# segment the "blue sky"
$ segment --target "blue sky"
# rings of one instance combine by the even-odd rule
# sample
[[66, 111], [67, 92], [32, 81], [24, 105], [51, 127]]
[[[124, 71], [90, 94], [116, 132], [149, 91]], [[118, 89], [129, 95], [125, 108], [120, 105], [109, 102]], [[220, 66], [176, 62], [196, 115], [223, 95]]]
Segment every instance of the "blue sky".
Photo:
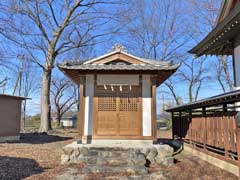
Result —
[[[211, 1], [200, 0], [199, 2], [203, 3], [202, 9], [196, 11], [187, 0], [181, 0], [176, 2], [177, 10], [181, 10], [181, 14], [178, 14], [174, 33], [177, 34], [182, 31], [187, 32], [177, 39], [178, 43], [185, 40], [186, 37], [190, 36], [189, 31], [191, 26], [196, 26], [196, 28], [199, 32], [179, 49], [177, 54], [183, 54], [185, 59], [189, 60], [194, 57], [186, 52], [199, 42], [211, 29], [211, 27], [207, 26], [204, 17], [207, 15], [204, 9], [204, 3]], [[142, 57], [143, 53], [138, 42], [135, 37], [131, 35], [128, 30], [138, 26], [140, 22], [138, 18], [130, 23], [123, 26], [120, 33], [111, 35], [104, 37], [104, 41], [103, 43], [95, 45], [90, 49], [82, 50], [84, 51], [90, 52], [85, 55], [76, 51], [57, 57], [57, 63], [67, 59], [73, 59], [90, 58], [102, 55], [108, 51], [114, 44], [119, 43], [127, 47], [130, 53]], [[8, 56], [6, 61], [14, 63], [13, 67], [9, 70], [1, 68], [0, 71], [0, 77], [8, 76], [10, 79], [4, 93], [12, 94], [13, 88], [16, 81], [16, 75], [19, 59], [15, 58], [18, 54], [22, 54], [26, 53], [24, 49], [20, 48], [15, 45], [10, 43], [0, 36], [0, 46], [3, 51], [7, 51]], [[31, 100], [28, 101], [27, 106], [27, 113], [31, 115], [40, 113], [40, 86], [42, 70], [39, 68], [34, 69], [35, 79], [38, 84], [30, 95]], [[199, 99], [205, 98], [211, 96], [221, 93], [223, 93], [219, 85], [214, 78], [205, 80], [199, 94]], [[173, 99], [168, 90], [163, 84], [157, 90], [157, 103], [158, 112], [160, 111], [163, 97], [164, 97], [165, 102], [172, 102]], [[189, 101], [187, 89], [188, 87], [186, 83], [180, 79], [175, 79], [178, 81], [175, 86], [176, 91], [185, 103]], [[158, 15], [160, 9], [154, 9], [155, 5], [153, 4], [160, 2], [157, 0], [153, 0], [149, 1], [145, 1], [143, 16], [151, 16], [151, 14], [155, 13], [154, 18]], [[214, 77], [214, 73], [212, 70], [213, 62], [217, 59], [214, 57], [208, 57], [206, 61], [206, 65], [209, 69], [207, 73]], [[117, 12], [120, 6], [114, 9], [111, 4], [101, 8], [103, 8], [109, 12]], [[94, 33], [101, 31], [105, 31], [117, 25], [113, 22], [98, 30]], [[44, 64], [44, 55], [38, 51], [33, 51], [35, 56]], [[130, 13], [131, 15], [135, 15], [135, 11], [139, 10], [134, 6], [130, 7], [126, 13]], [[23, 24], [21, 19], [17, 19], [15, 22], [25, 28], [29, 28], [30, 24]], [[54, 76], [64, 76], [56, 67], [53, 71]], [[159, 46], [158, 51], [159, 52], [158, 59], [161, 59], [162, 46]], [[178, 58], [172, 59], [175, 63], [180, 62]], [[170, 16], [174, 16], [174, 6], [173, 8]], [[60, 20], [63, 15], [59, 13], [58, 17]], [[165, 0], [161, 2], [167, 3], [172, 1]], [[180, 70], [184, 71], [185, 69], [183, 65]], [[220, 3], [216, 1], [216, 8]], [[192, 19], [195, 15], [199, 19]], [[159, 30], [159, 34], [161, 34], [161, 27]], [[154, 22], [158, 23], [158, 18]], [[159, 21], [159, 26], [161, 26], [161, 21]], [[80, 53], [82, 57], [78, 57]], [[57, 5], [56, 10], [59, 8]], [[131, 1], [134, 3], [137, 1]], [[160, 8], [162, 7], [160, 3]], [[162, 18], [160, 14], [160, 18]]]

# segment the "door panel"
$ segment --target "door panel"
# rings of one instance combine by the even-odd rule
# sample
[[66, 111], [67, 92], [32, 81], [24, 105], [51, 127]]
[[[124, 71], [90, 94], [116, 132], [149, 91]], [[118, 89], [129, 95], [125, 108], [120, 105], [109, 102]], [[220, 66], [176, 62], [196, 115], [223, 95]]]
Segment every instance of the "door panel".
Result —
[[139, 111], [140, 105], [139, 101], [140, 97], [138, 95], [137, 97], [136, 91], [131, 92], [126, 93], [124, 92], [119, 94], [120, 101], [119, 108], [119, 135], [140, 135], [141, 131], [141, 127], [139, 119], [140, 109]]
[[94, 113], [94, 136], [112, 136], [116, 137], [133, 136], [141, 136], [142, 134], [141, 106], [141, 90], [139, 86], [131, 87], [132, 88], [126, 87], [122, 87], [120, 90], [120, 87], [109, 87], [97, 86], [95, 93], [95, 99], [96, 99], [94, 103], [97, 103], [95, 107]]
[[96, 125], [97, 127], [96, 131], [97, 135], [113, 135], [117, 134], [117, 110], [116, 95], [114, 94], [106, 94], [104, 95], [99, 95], [97, 103], [97, 118]]

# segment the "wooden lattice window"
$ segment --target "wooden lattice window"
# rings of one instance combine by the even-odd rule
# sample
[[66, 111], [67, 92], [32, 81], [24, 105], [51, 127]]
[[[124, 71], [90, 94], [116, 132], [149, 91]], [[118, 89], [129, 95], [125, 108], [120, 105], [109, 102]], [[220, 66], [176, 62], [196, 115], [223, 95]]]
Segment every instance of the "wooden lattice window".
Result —
[[122, 94], [120, 98], [120, 99], [119, 111], [126, 112], [137, 112], [138, 110], [138, 97], [130, 96], [127, 94]]
[[100, 96], [102, 97], [98, 97], [98, 111], [116, 111], [116, 96]]

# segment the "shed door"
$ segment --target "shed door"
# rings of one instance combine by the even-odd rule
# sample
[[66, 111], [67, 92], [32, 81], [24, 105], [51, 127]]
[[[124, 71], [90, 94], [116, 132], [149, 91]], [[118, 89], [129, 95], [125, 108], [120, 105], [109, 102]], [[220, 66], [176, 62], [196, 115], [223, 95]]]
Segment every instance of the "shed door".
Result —
[[94, 118], [95, 116], [94, 125], [94, 136], [114, 136], [114, 138], [118, 137], [123, 138], [123, 136], [141, 136], [142, 132], [141, 107], [141, 95], [140, 97], [141, 92], [139, 86], [130, 87], [126, 86], [121, 88], [117, 86], [111, 88], [110, 86], [106, 88], [99, 86], [98, 85], [95, 94], [95, 111]]

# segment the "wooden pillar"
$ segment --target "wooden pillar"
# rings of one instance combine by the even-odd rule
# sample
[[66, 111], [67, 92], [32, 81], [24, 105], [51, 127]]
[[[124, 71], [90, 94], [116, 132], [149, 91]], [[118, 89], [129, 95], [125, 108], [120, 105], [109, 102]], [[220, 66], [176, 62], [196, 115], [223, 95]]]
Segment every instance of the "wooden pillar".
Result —
[[[233, 68], [234, 78], [234, 82], [235, 90], [240, 90], [240, 45], [239, 45], [234, 48], [233, 57]], [[240, 112], [240, 108], [240, 102], [236, 102], [235, 105], [235, 106], [239, 106], [239, 107], [235, 108], [236, 110], [236, 111]]]
[[228, 118], [226, 118], [227, 112], [227, 104], [224, 104], [223, 107], [223, 112], [224, 128], [224, 143], [225, 157], [229, 158], [228, 157], [229, 143], [229, 127]]
[[236, 89], [240, 89], [240, 45], [234, 48], [233, 60], [233, 64], [234, 80], [234, 84]]
[[239, 175], [238, 173], [239, 178], [238, 179], [240, 180], [240, 122], [239, 124], [240, 120], [240, 112], [238, 112], [235, 117], [235, 123], [234, 121], [236, 128], [236, 132], [235, 130], [236, 134], [236, 149], [237, 153], [238, 163]]
[[236, 140], [237, 148], [238, 162], [238, 167], [239, 171], [238, 178], [240, 180], [240, 127], [237, 127], [236, 132], [236, 137], [237, 135]]
[[[240, 88], [240, 45], [238, 45], [238, 46], [234, 48], [233, 59], [233, 64], [234, 80], [235, 90], [239, 90]], [[236, 133], [237, 135], [237, 150], [238, 156], [239, 172], [239, 180], [240, 180], [240, 127], [237, 127]], [[240, 112], [240, 107], [238, 107], [234, 109], [237, 111]], [[236, 102], [235, 105], [236, 106], [240, 106], [240, 102]]]
[[207, 120], [206, 111], [206, 107], [203, 107], [202, 110], [202, 115], [204, 119], [204, 134], [203, 147], [206, 152], [207, 148], [206, 150], [207, 142]]
[[237, 153], [238, 160], [239, 174], [238, 173], [239, 178], [238, 179], [240, 180], [240, 130], [239, 121], [240, 119], [238, 119], [239, 117], [239, 113], [238, 116], [237, 114], [235, 118], [236, 128], [236, 139]]
[[154, 140], [157, 140], [157, 127], [156, 118], [157, 120], [156, 115], [156, 83], [153, 83], [152, 88], [152, 115], [151, 113], [152, 117], [152, 135]]
[[192, 110], [187, 111], [190, 113], [188, 114], [189, 116], [190, 125], [189, 123], [190, 133], [190, 139], [189, 137], [190, 141], [189, 143], [192, 145], [192, 136], [193, 138], [192, 131]]
[[175, 137], [175, 132], [176, 134], [175, 129], [175, 125], [174, 114], [174, 110], [173, 112], [172, 110], [171, 115], [172, 119], [171, 117], [172, 123], [172, 139], [176, 138]]
[[183, 112], [179, 111], [179, 122], [180, 122], [179, 126], [180, 124], [179, 129], [179, 134], [181, 140], [182, 138], [182, 134], [183, 126], [182, 117], [182, 113]]
[[85, 110], [85, 99], [84, 95], [85, 87], [85, 76], [80, 76], [79, 91], [79, 118], [78, 123], [79, 135], [79, 139], [82, 140], [82, 138], [84, 135], [84, 122], [85, 112], [84, 114]]

